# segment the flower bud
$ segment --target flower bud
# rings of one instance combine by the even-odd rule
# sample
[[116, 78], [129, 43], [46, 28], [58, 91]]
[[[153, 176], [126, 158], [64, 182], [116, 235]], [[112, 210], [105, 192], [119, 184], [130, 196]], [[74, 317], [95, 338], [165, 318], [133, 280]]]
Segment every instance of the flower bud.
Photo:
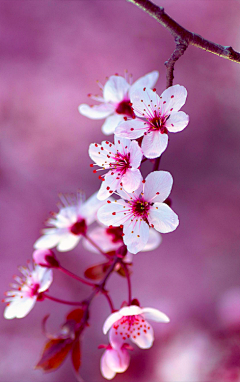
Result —
[[52, 250], [48, 249], [38, 249], [40, 250], [35, 250], [33, 253], [33, 259], [35, 263], [43, 267], [52, 268], [57, 268], [59, 267], [59, 263], [55, 256], [54, 252]]

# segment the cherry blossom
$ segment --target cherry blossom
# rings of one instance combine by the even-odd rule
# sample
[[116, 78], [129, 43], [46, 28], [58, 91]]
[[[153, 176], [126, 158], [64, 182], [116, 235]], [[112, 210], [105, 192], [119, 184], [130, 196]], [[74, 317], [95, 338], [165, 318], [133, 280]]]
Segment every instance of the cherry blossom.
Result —
[[25, 317], [32, 309], [34, 306], [40, 293], [41, 293], [47, 290], [51, 284], [53, 279], [52, 270], [47, 268], [44, 268], [38, 265], [32, 268], [30, 267], [19, 267], [19, 271], [22, 273], [23, 277], [17, 276], [13, 276], [16, 283], [10, 284], [13, 290], [6, 292], [6, 297], [3, 302], [7, 302], [7, 306], [4, 312], [4, 316], [6, 319], [21, 318]]
[[168, 141], [168, 133], [171, 132], [175, 133], [183, 130], [187, 125], [189, 121], [189, 116], [182, 111], [178, 111], [185, 103], [187, 95], [187, 91], [184, 86], [174, 85], [165, 90], [159, 98], [155, 91], [147, 88], [139, 89], [132, 93], [131, 100], [132, 105], [136, 118], [121, 122], [116, 129], [115, 134], [120, 137], [124, 137], [130, 139], [136, 139], [143, 136], [142, 147], [141, 145], [144, 155], [148, 158], [154, 158], [158, 157], [164, 152], [167, 147]]
[[141, 308], [135, 305], [131, 305], [122, 308], [118, 311], [110, 315], [106, 320], [103, 326], [103, 331], [105, 335], [109, 330], [109, 339], [111, 346], [115, 349], [119, 349], [126, 340], [130, 339], [134, 343], [140, 348], [146, 349], [151, 347], [153, 343], [154, 339], [154, 334], [153, 330], [151, 326], [147, 320], [149, 319], [158, 322], [168, 323], [170, 320], [165, 314], [158, 310], [153, 308]]
[[[88, 236], [105, 252], [115, 251], [116, 250], [123, 245], [123, 229], [119, 227], [105, 227], [99, 226], [89, 231]], [[140, 252], [144, 252], [156, 249], [160, 245], [162, 240], [162, 236], [156, 231], [152, 228], [150, 228], [148, 241], [145, 247]], [[94, 253], [98, 253], [98, 250], [87, 240], [83, 238], [83, 244], [85, 248]], [[128, 258], [132, 260], [132, 255], [128, 252], [127, 254]], [[124, 259], [126, 260], [126, 256]]]
[[82, 236], [86, 234], [88, 226], [95, 221], [98, 208], [104, 203], [97, 199], [97, 193], [94, 193], [85, 203], [83, 194], [79, 192], [76, 197], [67, 195], [60, 195], [61, 203], [58, 213], [53, 213], [51, 218], [47, 220], [46, 224], [52, 228], [42, 229], [43, 235], [34, 243], [34, 248], [39, 249], [48, 249], [57, 246], [57, 250], [62, 252], [72, 250], [79, 242]]
[[120, 188], [118, 192], [123, 199], [116, 200], [113, 202], [109, 200], [106, 204], [101, 207], [98, 212], [98, 220], [105, 225], [123, 228], [123, 240], [129, 251], [135, 254], [143, 249], [147, 244], [149, 237], [149, 228], [151, 227], [162, 233], [166, 233], [174, 231], [179, 224], [178, 217], [166, 203], [163, 203], [169, 195], [172, 187], [173, 181], [171, 174], [164, 171], [156, 171], [149, 174], [146, 179], [140, 186], [139, 189], [130, 194]]
[[122, 344], [121, 348], [115, 349], [110, 345], [106, 346], [103, 345], [99, 347], [106, 347], [106, 349], [101, 358], [100, 365], [101, 372], [104, 378], [108, 379], [109, 380], [113, 379], [115, 377], [116, 373], [122, 373], [126, 371], [129, 366], [130, 360], [130, 356], [127, 350], [128, 347], [127, 344]]
[[33, 259], [34, 263], [43, 267], [51, 268], [58, 267], [59, 267], [59, 263], [55, 256], [54, 252], [52, 250], [48, 249], [38, 249], [33, 252]]
[[[138, 188], [142, 179], [142, 175], [138, 168], [140, 166], [142, 158], [142, 151], [137, 142], [122, 138], [117, 138], [115, 135], [113, 144], [107, 141], [103, 141], [101, 145], [94, 143], [89, 146], [89, 154], [92, 160], [100, 167], [104, 170], [111, 169], [108, 173], [100, 177], [102, 184], [97, 196], [99, 200], [103, 200], [109, 197], [113, 191], [120, 187], [120, 184], [122, 184], [123, 189], [130, 193]], [[97, 173], [97, 170], [93, 171]]]
[[79, 107], [79, 112], [86, 117], [93, 119], [107, 119], [102, 126], [102, 132], [107, 135], [113, 134], [118, 123], [124, 120], [124, 117], [134, 118], [135, 116], [130, 103], [130, 99], [133, 93], [136, 89], [146, 87], [150, 88], [154, 87], [158, 79], [159, 74], [156, 70], [140, 78], [131, 85], [131, 77], [126, 79], [120, 76], [116, 75], [111, 76], [103, 86], [99, 84], [104, 96], [98, 96], [88, 95], [94, 100], [101, 102], [99, 105], [90, 106], [86, 104], [81, 104]]

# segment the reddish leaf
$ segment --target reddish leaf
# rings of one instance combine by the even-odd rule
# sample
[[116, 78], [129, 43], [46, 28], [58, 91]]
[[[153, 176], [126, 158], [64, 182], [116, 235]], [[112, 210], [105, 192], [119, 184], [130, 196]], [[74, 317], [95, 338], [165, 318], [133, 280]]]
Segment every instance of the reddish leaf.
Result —
[[66, 317], [67, 320], [73, 320], [77, 323], [79, 323], [82, 319], [84, 314], [84, 310], [80, 308], [76, 308], [78, 309], [72, 310], [71, 313], [70, 311]]
[[109, 269], [110, 265], [109, 263], [102, 263], [98, 264], [88, 268], [84, 273], [85, 277], [95, 281], [100, 280], [103, 278], [108, 269]]
[[74, 369], [78, 372], [81, 364], [81, 359], [80, 344], [78, 339], [74, 344], [72, 350], [72, 354], [71, 356]]
[[42, 356], [35, 368], [41, 369], [44, 371], [53, 371], [55, 370], [62, 364], [73, 345], [73, 343], [71, 340], [57, 339], [51, 339], [51, 340], [47, 342], [44, 348]]

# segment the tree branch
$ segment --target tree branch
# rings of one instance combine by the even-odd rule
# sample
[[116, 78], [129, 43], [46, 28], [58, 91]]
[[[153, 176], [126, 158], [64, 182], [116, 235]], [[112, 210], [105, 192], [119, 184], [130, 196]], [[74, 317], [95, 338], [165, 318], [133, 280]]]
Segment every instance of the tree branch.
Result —
[[240, 63], [240, 53], [236, 51], [230, 46], [223, 46], [210, 41], [195, 33], [191, 32], [184, 28], [164, 12], [164, 7], [159, 7], [148, 0], [126, 0], [136, 5], [147, 13], [154, 18], [171, 33], [174, 38], [181, 40], [184, 44], [188, 45], [192, 45], [209, 52], [217, 55], [221, 57], [235, 62]]

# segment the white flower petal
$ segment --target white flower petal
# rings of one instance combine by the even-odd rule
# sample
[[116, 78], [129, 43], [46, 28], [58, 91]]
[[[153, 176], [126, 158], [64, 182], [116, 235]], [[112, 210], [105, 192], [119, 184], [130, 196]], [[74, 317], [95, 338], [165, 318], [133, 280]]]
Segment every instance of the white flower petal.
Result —
[[113, 102], [117, 103], [122, 101], [126, 96], [129, 88], [130, 86], [124, 78], [120, 76], [111, 76], [104, 86], [103, 91], [103, 96], [105, 101], [108, 102]]
[[131, 119], [133, 120], [128, 120], [120, 123], [116, 128], [115, 132], [116, 136], [122, 137], [130, 139], [136, 139], [140, 137], [144, 134], [144, 132], [148, 131], [148, 124], [145, 122], [138, 119]]
[[144, 317], [144, 318], [148, 320], [149, 319], [158, 322], [162, 322], [166, 323], [170, 322], [170, 320], [167, 315], [160, 311], [156, 309], [152, 308], [143, 308], [142, 310], [142, 314]]
[[146, 181], [144, 189], [144, 196], [145, 200], [149, 201], [158, 202], [162, 203], [163, 202], [167, 199], [171, 191], [173, 183], [173, 179], [170, 173], [165, 171], [153, 171], [155, 172], [151, 172], [146, 178]]
[[136, 218], [131, 221], [130, 219], [124, 224], [123, 231], [124, 237], [123, 235], [123, 240], [128, 249], [131, 253], [135, 254], [143, 249], [147, 243], [149, 235], [149, 227], [147, 223], [144, 221]]
[[129, 209], [127, 203], [121, 200], [118, 201], [109, 203], [108, 203], [102, 206], [98, 211], [98, 220], [105, 225], [109, 226], [110, 225], [115, 226], [119, 226], [124, 223], [127, 219], [127, 215], [124, 214], [126, 214], [128, 209]]
[[115, 377], [116, 373], [108, 366], [107, 361], [107, 351], [105, 351], [102, 356], [100, 362], [100, 367], [101, 373], [105, 379], [111, 380], [112, 379]]
[[185, 104], [187, 96], [187, 91], [185, 87], [183, 86], [178, 85], [174, 85], [166, 89], [161, 95], [161, 101], [163, 109], [162, 110], [163, 114], [167, 114], [168, 116], [172, 112], [180, 110], [181, 107]]
[[[141, 149], [138, 143], [139, 142], [134, 141], [130, 141], [129, 147], [130, 157], [130, 164], [133, 168], [137, 168], [140, 166], [142, 159], [143, 154]], [[126, 140], [127, 142], [127, 139]]]
[[119, 175], [115, 172], [110, 171], [105, 175], [105, 179], [102, 183], [97, 195], [98, 199], [102, 201], [108, 198], [112, 193], [113, 192], [118, 189], [119, 186], [121, 181], [121, 176], [117, 176]]
[[37, 270], [40, 286], [38, 291], [40, 293], [48, 289], [51, 284], [53, 280], [53, 273], [51, 269], [45, 268], [38, 265], [36, 265], [35, 268], [36, 272]]
[[146, 349], [150, 348], [152, 346], [154, 339], [154, 333], [152, 328], [150, 324], [146, 322], [147, 326], [147, 330], [146, 328], [145, 332], [143, 328], [140, 332], [140, 335], [135, 334], [135, 332], [134, 331], [131, 335], [131, 339], [139, 348]]
[[185, 113], [181, 111], [177, 112], [175, 112], [170, 115], [165, 124], [165, 125], [169, 132], [173, 132], [173, 133], [182, 131], [188, 124], [189, 120], [189, 116]]
[[53, 235], [55, 234], [48, 233], [50, 234], [46, 234], [39, 238], [34, 244], [34, 248], [37, 249], [47, 249], [55, 247], [59, 242], [61, 236], [57, 234]]
[[129, 139], [125, 138], [121, 138], [115, 135], [114, 136], [114, 144], [117, 150], [123, 154], [129, 151], [129, 147], [131, 143], [131, 141]]
[[129, 169], [124, 175], [122, 178], [123, 188], [129, 193], [133, 192], [133, 191], [137, 190], [142, 180], [142, 176], [140, 171], [137, 169]]
[[164, 203], [154, 203], [149, 212], [148, 220], [150, 224], [153, 224], [155, 229], [160, 232], [162, 233], [166, 233], [174, 231], [177, 227], [179, 223], [178, 217], [168, 205]]
[[57, 246], [57, 250], [61, 252], [69, 251], [76, 247], [80, 240], [81, 236], [74, 235], [69, 232], [62, 236], [60, 240], [58, 245]]
[[155, 250], [161, 244], [162, 240], [162, 236], [157, 231], [152, 228], [150, 228], [149, 231], [149, 237], [148, 241], [146, 245], [146, 246], [141, 250], [145, 252], [146, 251]]
[[155, 131], [150, 131], [148, 134], [143, 137], [142, 146], [142, 150], [144, 154], [146, 157], [151, 159], [159, 157], [162, 153], [166, 150], [168, 142], [168, 135], [166, 134], [162, 134], [158, 131], [154, 132]]
[[82, 204], [79, 210], [81, 216], [86, 219], [87, 224], [89, 224], [93, 223], [96, 219], [97, 214], [98, 210], [104, 203], [104, 202], [99, 200], [97, 197], [97, 192], [96, 192]]
[[136, 81], [133, 84], [130, 88], [129, 92], [130, 98], [130, 100], [134, 91], [141, 88], [142, 90], [144, 87], [149, 88], [153, 88], [155, 85], [157, 81], [159, 76], [159, 72], [157, 71], [153, 71], [140, 78]]
[[78, 109], [81, 114], [91, 119], [103, 119], [107, 117], [114, 112], [115, 108], [114, 105], [105, 103], [98, 105], [90, 106], [86, 104], [81, 104]]
[[103, 167], [109, 168], [109, 162], [111, 162], [111, 158], [108, 158], [109, 154], [109, 146], [107, 150], [103, 145], [92, 143], [89, 147], [89, 155], [90, 157], [98, 166]]
[[120, 122], [124, 121], [124, 115], [115, 114], [110, 116], [106, 118], [106, 120], [102, 126], [101, 130], [105, 135], [109, 135], [114, 133], [116, 128]]
[[131, 100], [133, 109], [136, 116], [141, 117], [150, 118], [155, 116], [154, 110], [159, 110], [159, 109], [161, 102], [160, 98], [155, 92], [148, 88], [146, 90], [140, 89], [136, 90], [132, 95]]
[[9, 319], [18, 318], [22, 318], [26, 316], [32, 309], [35, 305], [37, 296], [20, 298], [20, 297], [16, 296], [12, 302], [5, 308], [4, 313], [4, 318]]
[[122, 318], [123, 315], [121, 313], [121, 309], [120, 311], [112, 313], [105, 321], [103, 325], [103, 333], [106, 334], [110, 328], [114, 325], [115, 322]]

